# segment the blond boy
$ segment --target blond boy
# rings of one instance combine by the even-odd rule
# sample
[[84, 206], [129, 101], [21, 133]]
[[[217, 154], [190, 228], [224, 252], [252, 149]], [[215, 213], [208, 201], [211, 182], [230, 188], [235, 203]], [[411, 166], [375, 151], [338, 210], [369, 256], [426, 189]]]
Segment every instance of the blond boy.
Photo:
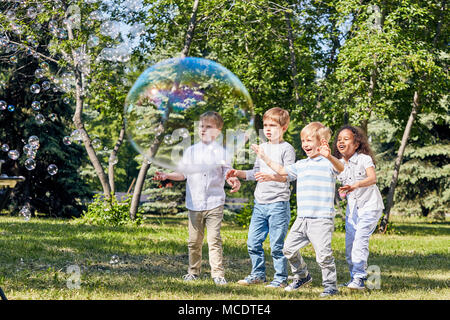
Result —
[[[220, 232], [225, 200], [224, 182], [227, 173], [231, 168], [231, 164], [225, 161], [229, 159], [224, 148], [215, 141], [219, 135], [223, 126], [223, 120], [217, 112], [209, 111], [200, 116], [198, 132], [201, 141], [186, 149], [181, 160], [181, 166], [187, 169], [185, 173], [179, 172], [164, 173], [156, 172], [154, 180], [164, 180], [168, 179], [178, 181], [187, 180], [186, 187], [186, 206], [188, 210], [188, 225], [189, 237], [188, 241], [189, 261], [188, 273], [183, 278], [186, 282], [198, 279], [201, 271], [202, 249], [205, 227], [207, 231], [207, 239], [209, 251], [209, 261], [211, 268], [211, 275], [215, 284], [220, 285], [227, 284], [224, 274], [222, 241]], [[238, 178], [226, 178], [227, 183], [232, 186], [231, 193], [239, 190], [240, 184]], [[189, 170], [189, 166], [199, 168], [204, 164], [205, 171]]]
[[319, 122], [312, 122], [303, 128], [301, 132], [302, 149], [307, 154], [307, 159], [302, 159], [289, 166], [283, 166], [274, 162], [261, 150], [260, 146], [253, 146], [253, 150], [276, 172], [281, 175], [297, 179], [297, 217], [285, 241], [283, 252], [290, 264], [295, 280], [284, 289], [291, 292], [312, 281], [305, 262], [300, 254], [299, 250], [308, 244], [312, 244], [316, 253], [316, 259], [322, 271], [322, 283], [325, 289], [320, 296], [325, 297], [338, 294], [336, 268], [331, 246], [332, 234], [334, 230], [334, 199], [336, 175], [344, 169], [342, 163], [332, 155], [328, 143], [331, 136], [329, 129]]

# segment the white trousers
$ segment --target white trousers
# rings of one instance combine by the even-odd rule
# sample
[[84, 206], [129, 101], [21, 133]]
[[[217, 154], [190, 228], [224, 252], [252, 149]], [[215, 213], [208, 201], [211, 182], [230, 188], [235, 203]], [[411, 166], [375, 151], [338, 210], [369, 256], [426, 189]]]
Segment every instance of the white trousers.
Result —
[[346, 260], [348, 264], [350, 273], [352, 279], [367, 279], [367, 272], [366, 272], [369, 253], [369, 239], [372, 234], [373, 233], [382, 214], [382, 210], [359, 212], [356, 207], [352, 213], [350, 211], [347, 205], [346, 214], [346, 222], [345, 226], [346, 232], [345, 240], [346, 252]]

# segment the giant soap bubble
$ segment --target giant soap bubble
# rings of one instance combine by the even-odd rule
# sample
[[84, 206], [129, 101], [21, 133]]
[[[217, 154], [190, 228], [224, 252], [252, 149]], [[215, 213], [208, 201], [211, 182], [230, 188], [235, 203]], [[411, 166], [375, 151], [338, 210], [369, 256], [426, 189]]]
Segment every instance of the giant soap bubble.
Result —
[[[234, 74], [218, 63], [206, 59], [189, 57], [167, 59], [150, 67], [143, 72], [134, 84], [127, 96], [124, 109], [126, 130], [129, 139], [134, 148], [143, 155], [145, 160], [158, 166], [187, 173], [209, 170], [213, 166], [219, 166], [226, 162], [243, 163], [250, 160], [245, 158], [248, 153], [249, 138], [254, 136], [253, 131], [254, 118], [252, 100], [246, 88]], [[206, 143], [199, 134], [199, 120], [201, 115], [209, 111], [218, 112], [224, 121], [223, 128], [214, 142], [225, 148], [228, 152], [221, 155], [217, 154], [217, 159], [207, 161], [203, 154], [196, 154], [196, 160], [188, 166], [181, 167], [184, 152], [189, 146], [198, 143], [212, 147], [211, 141]]]

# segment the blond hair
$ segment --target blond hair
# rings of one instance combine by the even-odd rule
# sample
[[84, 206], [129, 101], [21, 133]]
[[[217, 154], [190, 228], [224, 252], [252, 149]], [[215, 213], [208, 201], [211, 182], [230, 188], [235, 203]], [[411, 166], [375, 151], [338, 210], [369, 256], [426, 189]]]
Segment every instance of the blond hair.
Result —
[[265, 112], [263, 117], [263, 121], [269, 119], [274, 121], [278, 123], [282, 127], [288, 126], [290, 121], [290, 117], [288, 111], [278, 107], [275, 107], [270, 109]]
[[331, 138], [331, 131], [330, 129], [319, 122], [311, 122], [302, 129], [300, 133], [301, 136], [305, 135], [314, 137], [318, 139], [318, 141], [325, 140], [326, 140], [328, 143]]
[[224, 124], [223, 118], [220, 115], [220, 114], [214, 111], [208, 111], [200, 115], [200, 121], [204, 119], [209, 119], [213, 121], [218, 129], [222, 129]]

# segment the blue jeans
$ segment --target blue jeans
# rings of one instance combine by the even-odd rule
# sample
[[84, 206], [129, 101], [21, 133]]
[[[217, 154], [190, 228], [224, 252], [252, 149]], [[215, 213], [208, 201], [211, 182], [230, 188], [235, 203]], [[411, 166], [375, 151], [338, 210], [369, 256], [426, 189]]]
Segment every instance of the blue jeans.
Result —
[[277, 283], [286, 282], [288, 277], [287, 260], [282, 251], [284, 244], [284, 240], [287, 234], [291, 215], [289, 201], [283, 201], [266, 204], [260, 204], [255, 201], [251, 220], [249, 228], [247, 246], [252, 265], [251, 275], [256, 276], [265, 280], [265, 259], [263, 243], [269, 234], [270, 239], [271, 257], [272, 255], [275, 272], [273, 283]]

